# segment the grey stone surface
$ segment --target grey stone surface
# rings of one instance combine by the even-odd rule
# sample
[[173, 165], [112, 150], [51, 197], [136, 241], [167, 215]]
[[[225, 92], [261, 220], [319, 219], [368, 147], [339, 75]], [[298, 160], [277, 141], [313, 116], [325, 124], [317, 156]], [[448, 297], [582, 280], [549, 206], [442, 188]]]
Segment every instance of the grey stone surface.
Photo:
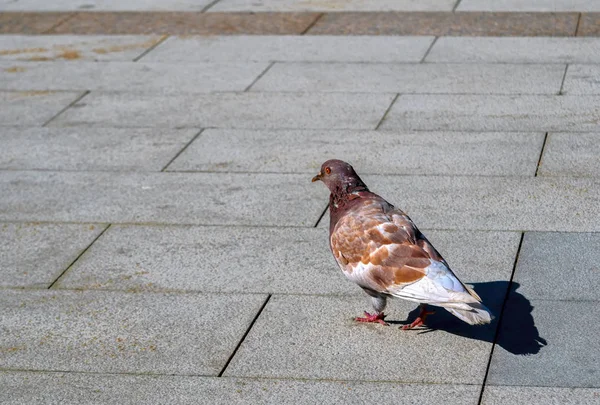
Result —
[[62, 125], [110, 126], [125, 127], [146, 126], [175, 127], [194, 127], [267, 128], [348, 129], [374, 129], [377, 125], [394, 98], [394, 94], [368, 94], [346, 93], [327, 94], [309, 93], [225, 93], [167, 96], [152, 94], [114, 93], [96, 92], [91, 94], [61, 115], [52, 125]]
[[0, 132], [0, 169], [23, 170], [33, 169], [54, 170], [143, 170], [160, 171], [194, 136], [199, 131], [195, 129], [169, 130], [159, 130], [147, 128], [120, 129], [116, 128], [6, 128]]
[[163, 173], [67, 172], [39, 172], [5, 171], [0, 173], [0, 220], [123, 223], [161, 223], [223, 225], [280, 225], [312, 227], [327, 203], [327, 192], [321, 187], [315, 187], [305, 175], [265, 174], [223, 174], [217, 175], [200, 173], [188, 174]]
[[0, 0], [0, 11], [200, 11], [212, 2], [212, 0], [129, 0], [125, 2], [121, 0], [54, 0], [50, 2], [43, 0]]
[[537, 299], [572, 300], [597, 300], [600, 287], [600, 238], [600, 233], [531, 233], [527, 232], [521, 249], [514, 279], [521, 284], [520, 292], [530, 298]]
[[[397, 326], [368, 325], [356, 323], [353, 317], [362, 315], [363, 310], [372, 310], [368, 298], [317, 296], [284, 296], [274, 295], [249, 333], [225, 372], [226, 376], [301, 378], [412, 382], [480, 384], [485, 371], [492, 344], [484, 339], [469, 339], [441, 330], [430, 333], [420, 333], [416, 331], [403, 331]], [[408, 313], [418, 305], [402, 300], [393, 300], [387, 305], [388, 320], [405, 320]], [[493, 325], [479, 328], [489, 336], [495, 331]], [[448, 325], [459, 325], [462, 321], [448, 319]]]
[[220, 0], [213, 6], [208, 11], [250, 11], [254, 12], [277, 11], [289, 12], [292, 11], [320, 11], [324, 12], [347, 11], [452, 11], [453, 7], [457, 0], [346, 0], [321, 0], [317, 1], [313, 0], [238, 0]]
[[513, 63], [600, 63], [600, 38], [562, 37], [441, 37], [434, 45], [426, 58], [426, 62], [488, 63], [492, 62]]
[[20, 92], [10, 92], [0, 91], [0, 126], [16, 126], [41, 125], [53, 117], [79, 97], [82, 93], [68, 92], [34, 91]]
[[47, 288], [77, 257], [94, 239], [105, 227], [104, 225], [54, 224], [27, 224], [1, 223], [0, 228], [0, 287], [22, 287]]
[[204, 377], [111, 375], [107, 374], [92, 375], [76, 373], [0, 372], [0, 384], [4, 387], [0, 394], [0, 401], [5, 405], [38, 404], [130, 404], [153, 403], [188, 404], [338, 404], [369, 404], [375, 396], [382, 403], [409, 404], [415, 403], [436, 405], [440, 403], [476, 405], [481, 387], [474, 385], [447, 385], [345, 382], [244, 379]]
[[571, 95], [580, 94], [600, 94], [600, 65], [585, 65], [573, 64], [568, 67], [564, 82], [562, 93]]
[[[323, 162], [333, 157], [348, 161], [362, 169], [360, 173], [385, 174], [496, 175], [534, 175], [544, 139], [544, 133], [501, 133], [419, 132], [347, 131], [249, 130], [207, 129], [167, 168], [174, 171], [281, 172], [296, 172], [316, 174]], [[440, 149], [446, 152], [440, 155]]]
[[484, 391], [481, 405], [501, 405], [505, 404], [524, 405], [597, 405], [600, 397], [598, 389], [594, 388], [566, 388], [544, 387], [528, 387], [494, 386], [487, 385]]
[[595, 0], [462, 0], [459, 4], [457, 11], [523, 11], [546, 12], [583, 11], [600, 11], [600, 4]]
[[3, 314], [0, 323], [3, 332], [0, 336], [0, 368], [4, 369], [163, 374], [217, 375], [225, 364], [266, 297], [262, 295], [252, 295], [142, 294], [115, 292], [71, 291], [28, 291], [4, 290], [0, 297]]
[[[325, 229], [269, 228], [177, 227], [169, 226], [117, 226], [113, 225], [80, 259], [58, 283], [58, 288], [149, 290], [188, 290], [212, 292], [247, 292], [333, 294], [350, 294], [363, 295], [362, 290], [345, 278], [335, 262], [329, 249], [328, 233]], [[509, 280], [521, 234], [509, 232], [480, 232], [428, 231], [427, 236], [465, 282], [482, 282], [488, 280]]]
[[565, 69], [563, 65], [460, 64], [377, 64], [321, 63], [276, 63], [251, 89], [259, 91], [338, 91], [424, 93], [523, 94], [555, 94], [559, 92]]
[[580, 132], [600, 130], [600, 96], [571, 96], [527, 95], [519, 96], [447, 95], [400, 95], [389, 111], [381, 127], [383, 129], [418, 130], [521, 131], [551, 131]]
[[[419, 227], [445, 229], [512, 230], [590, 232], [600, 230], [599, 215], [595, 207], [600, 194], [600, 183], [595, 179], [586, 179], [538, 177], [534, 178], [477, 177], [383, 176], [366, 175], [362, 177], [372, 191], [381, 195], [391, 203], [407, 212]], [[318, 226], [328, 226], [328, 213], [326, 215]]]
[[149, 92], [165, 94], [200, 93], [220, 91], [242, 91], [252, 83], [258, 75], [266, 69], [269, 63], [244, 63], [240, 64], [222, 63], [172, 64], [121, 62], [104, 63], [87, 62], [0, 62], [0, 88], [8, 90], [111, 90], [133, 92]]
[[190, 37], [171, 37], [145, 56], [142, 61], [165, 62], [201, 62], [205, 61], [216, 62], [274, 61], [371, 62], [420, 62], [434, 39], [430, 36], [415, 36], [411, 37], [393, 36], [352, 36], [348, 37], [338, 36], [211, 36], [205, 37], [194, 36]]
[[[535, 300], [530, 301], [533, 309], [531, 314], [541, 337], [547, 341], [547, 346], [541, 348], [537, 355], [529, 356], [512, 354], [500, 347], [495, 348], [490, 366], [487, 383], [491, 385], [507, 385], [557, 387], [575, 387], [600, 388], [600, 342], [597, 338], [600, 332], [595, 310], [598, 306], [598, 301], [569, 301]], [[520, 317], [518, 311], [522, 309], [510, 296], [504, 314], [498, 338], [514, 338], [522, 333], [522, 324], [513, 320]]]
[[138, 35], [114, 36], [100, 36], [52, 35], [0, 35], [0, 61], [47, 61], [58, 60], [77, 61], [81, 60], [104, 61], [130, 61], [142, 54], [161, 40], [161, 36], [142, 36]]
[[553, 176], [600, 177], [600, 171], [600, 132], [598, 133], [550, 133], [548, 137], [539, 169], [538, 175], [547, 176]]

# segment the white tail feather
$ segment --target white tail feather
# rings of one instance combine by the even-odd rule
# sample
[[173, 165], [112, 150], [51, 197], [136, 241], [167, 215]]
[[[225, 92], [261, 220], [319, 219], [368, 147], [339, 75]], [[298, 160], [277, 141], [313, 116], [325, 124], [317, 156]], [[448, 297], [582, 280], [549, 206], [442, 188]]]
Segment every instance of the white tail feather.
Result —
[[482, 304], [477, 302], [478, 303], [468, 303], [469, 309], [462, 309], [447, 307], [444, 306], [446, 310], [465, 322], [471, 325], [489, 324], [494, 317], [488, 309]]

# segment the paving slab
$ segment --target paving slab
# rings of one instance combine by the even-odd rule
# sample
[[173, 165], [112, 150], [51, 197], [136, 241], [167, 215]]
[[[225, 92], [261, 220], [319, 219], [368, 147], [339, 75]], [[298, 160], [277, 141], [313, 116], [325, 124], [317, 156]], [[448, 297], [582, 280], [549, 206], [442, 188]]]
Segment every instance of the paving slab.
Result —
[[82, 93], [70, 92], [36, 91], [12, 92], [0, 91], [0, 126], [26, 126], [41, 125], [45, 123], [82, 95]]
[[421, 0], [419, 1], [409, 0], [301, 0], [221, 0], [209, 8], [208, 12], [217, 11], [251, 11], [255, 12], [274, 11], [322, 11], [326, 12], [345, 11], [392, 11], [396, 10], [411, 11], [452, 11], [456, 0]]
[[102, 170], [129, 171], [161, 171], [171, 160], [200, 131], [193, 129], [175, 129], [166, 131], [147, 128], [120, 129], [116, 128], [23, 128], [4, 128], [0, 133], [0, 169], [23, 170]]
[[598, 300], [600, 287], [600, 253], [597, 248], [600, 244], [600, 234], [594, 233], [529, 233], [525, 234], [514, 278], [521, 286], [520, 291], [529, 298], [549, 300]]
[[4, 290], [0, 297], [3, 314], [0, 322], [3, 332], [0, 338], [0, 369], [161, 374], [218, 375], [265, 299], [265, 295], [253, 295], [141, 294], [114, 292], [74, 291], [28, 291]]
[[[598, 215], [595, 202], [600, 192], [600, 183], [593, 179], [558, 178], [542, 177], [522, 178], [510, 177], [486, 177], [380, 176], [364, 175], [363, 178], [371, 190], [384, 197], [391, 203], [407, 212], [420, 228], [454, 229], [555, 231], [560, 232], [589, 232], [598, 230]], [[318, 226], [328, 227], [329, 221], [327, 213]]]
[[600, 154], [600, 133], [581, 133], [577, 134], [567, 133], [550, 133], [544, 150], [544, 154], [540, 163], [538, 175], [549, 176], [599, 177], [600, 173], [600, 162], [598, 158]]
[[392, 91], [402, 93], [430, 93], [513, 94], [558, 94], [566, 66], [556, 65], [515, 65], [505, 64], [501, 65], [459, 64], [389, 64], [323, 63], [277, 63], [251, 87], [253, 91], [348, 92], [384, 93]]
[[[206, 129], [167, 169], [177, 171], [275, 172], [316, 173], [324, 161], [333, 157], [352, 162], [362, 168], [361, 173], [382, 174], [496, 175], [534, 175], [544, 139], [544, 133], [495, 133], [360, 131], [253, 130]], [[440, 154], [441, 149], [447, 153]]]
[[[322, 294], [348, 294], [363, 295], [362, 290], [345, 278], [330, 254], [327, 231], [323, 229], [218, 227], [128, 226], [113, 225], [77, 262], [57, 284], [57, 288], [148, 290], [176, 290], [222, 292], [247, 292]], [[426, 234], [465, 281], [478, 282], [493, 279], [509, 279], [521, 234], [510, 232], [479, 232], [431, 231]], [[482, 254], [472, 255], [472, 249]], [[495, 249], [486, 249], [491, 243]], [[464, 249], [467, 244], [472, 248]]]
[[491, 386], [487, 385], [485, 388], [481, 404], [486, 405], [500, 405], [509, 403], [516, 405], [594, 405], [598, 403], [600, 395], [597, 388], [566, 388], [544, 387]]
[[177, 95], [143, 94], [108, 92], [94, 92], [61, 115], [52, 125], [67, 126], [84, 125], [88, 127], [95, 126], [136, 127], [142, 126], [163, 127], [217, 127], [240, 128], [288, 128], [311, 129], [375, 129], [394, 98], [394, 94], [340, 93], [330, 94], [308, 93], [222, 93], [187, 95]]
[[[331, 379], [410, 382], [480, 384], [484, 376], [492, 344], [488, 336], [494, 332], [494, 326], [479, 327], [479, 331], [486, 331], [479, 339], [467, 338], [441, 330], [422, 334], [416, 331], [402, 331], [397, 323], [391, 326], [357, 324], [353, 318], [371, 307], [368, 298], [317, 296], [284, 296], [274, 295], [270, 300], [237, 352], [225, 372], [226, 376], [310, 379]], [[387, 307], [388, 319], [402, 321], [418, 305], [402, 300], [395, 300]], [[462, 327], [459, 320], [447, 319], [448, 323]], [[468, 330], [474, 328], [465, 324]]]
[[104, 225], [50, 224], [22, 223], [24, 224], [0, 223], [0, 258], [0, 287], [48, 288], [56, 279], [100, 233], [105, 227]]
[[260, 62], [269, 61], [376, 62], [419, 62], [424, 56], [433, 41], [433, 36], [410, 37], [394, 36], [359, 36], [351, 37], [329, 36], [221, 36], [197, 37], [171, 37], [151, 52], [144, 56], [143, 61], [162, 62], [191, 62], [212, 61], [229, 62], [256, 61]]
[[147, 92], [166, 94], [205, 93], [220, 91], [243, 91], [268, 67], [268, 63], [245, 63], [241, 64], [219, 63], [169, 64], [122, 62], [101, 63], [91, 62], [0, 62], [0, 89], [25, 91], [32, 90], [73, 90]]
[[[486, 384], [526, 386], [600, 388], [600, 343], [597, 338], [600, 331], [593, 308], [598, 306], [598, 301], [560, 301], [531, 299], [533, 308], [531, 314], [540, 335], [547, 343], [537, 355], [528, 356], [511, 354], [501, 347], [495, 347]], [[514, 318], [519, 316], [519, 310], [511, 296], [509, 296], [498, 338], [514, 339], [523, 332], [521, 322], [515, 322]]]
[[573, 38], [561, 37], [443, 37], [438, 39], [425, 59], [426, 62], [488, 63], [600, 63], [600, 38], [579, 37]]
[[92, 36], [58, 35], [31, 36], [23, 35], [1, 35], [0, 40], [0, 60], [17, 61], [51, 61], [55, 60], [72, 61], [86, 60], [97, 61], [132, 61], [163, 39], [159, 36]]
[[42, 0], [0, 0], [0, 10], [5, 11], [79, 11], [109, 10], [122, 11], [155, 10], [175, 10], [200, 11], [210, 4], [214, 0], [129, 0], [126, 2], [119, 0], [57, 0], [50, 2]]
[[579, 18], [579, 13], [534, 13], [480, 12], [387, 12], [360, 12], [326, 13], [308, 30], [307, 34], [328, 35], [405, 35], [466, 36], [571, 36], [575, 35]]
[[130, 223], [157, 223], [223, 225], [271, 225], [312, 227], [321, 214], [327, 202], [327, 191], [323, 188], [314, 186], [305, 175], [279, 174], [232, 174], [180, 173], [103, 172], [5, 171], [0, 174], [0, 220], [19, 221], [28, 221]]
[[306, 31], [310, 26], [321, 14], [318, 13], [221, 13], [173, 12], [146, 12], [97, 12], [79, 13], [67, 21], [52, 29], [49, 33], [74, 34], [82, 34], [86, 35], [95, 34], [155, 34], [178, 35], [238, 35], [247, 34], [276, 35], [299, 35]]
[[571, 95], [600, 94], [600, 66], [596, 65], [583, 65], [573, 64], [568, 67], [564, 82], [562, 93]]
[[591, 132], [600, 130], [600, 96], [517, 95], [513, 96], [501, 95], [407, 95], [401, 94], [393, 104], [381, 126], [382, 129], [411, 130], [495, 131], [542, 131]]
[[6, 34], [15, 33], [33, 35], [45, 33], [66, 20], [73, 16], [71, 13], [21, 13], [18, 12], [14, 13], [0, 13], [0, 34]]
[[533, 11], [537, 12], [556, 11], [600, 11], [600, 4], [594, 0], [502, 0], [462, 0], [457, 7], [457, 11]]
[[0, 398], [3, 404], [77, 404], [84, 403], [121, 404], [158, 403], [199, 404], [242, 404], [255, 403], [276, 405], [281, 404], [368, 404], [375, 395], [380, 402], [407, 404], [415, 403], [436, 405], [442, 402], [450, 404], [477, 404], [481, 387], [476, 385], [447, 385], [347, 382], [309, 381], [170, 376], [143, 376], [99, 374], [93, 375], [78, 373], [0, 372], [0, 383], [3, 387]]

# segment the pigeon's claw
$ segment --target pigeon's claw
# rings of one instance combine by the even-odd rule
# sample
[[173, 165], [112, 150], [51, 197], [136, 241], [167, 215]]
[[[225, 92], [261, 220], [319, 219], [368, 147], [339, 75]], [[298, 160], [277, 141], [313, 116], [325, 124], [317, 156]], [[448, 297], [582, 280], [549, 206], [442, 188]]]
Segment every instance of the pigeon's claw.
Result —
[[369, 323], [379, 323], [386, 326], [390, 325], [384, 321], [385, 316], [383, 312], [382, 312], [371, 314], [365, 311], [365, 313], [364, 311], [365, 317], [356, 317], [355, 320], [356, 322]]
[[402, 330], [409, 330], [420, 326], [424, 326], [425, 324], [424, 325], [425, 320], [428, 315], [432, 315], [436, 312], [434, 311], [427, 311], [425, 305], [421, 305], [420, 308], [420, 313], [418, 317], [410, 324], [402, 326]]

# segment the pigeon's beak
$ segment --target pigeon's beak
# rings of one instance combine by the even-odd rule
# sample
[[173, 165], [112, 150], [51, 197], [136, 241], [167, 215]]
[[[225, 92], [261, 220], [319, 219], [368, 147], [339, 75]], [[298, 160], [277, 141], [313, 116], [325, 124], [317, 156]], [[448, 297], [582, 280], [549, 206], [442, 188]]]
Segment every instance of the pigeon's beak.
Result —
[[321, 180], [322, 176], [322, 174], [320, 171], [317, 175], [312, 178], [312, 182], [316, 182], [315, 181]]

